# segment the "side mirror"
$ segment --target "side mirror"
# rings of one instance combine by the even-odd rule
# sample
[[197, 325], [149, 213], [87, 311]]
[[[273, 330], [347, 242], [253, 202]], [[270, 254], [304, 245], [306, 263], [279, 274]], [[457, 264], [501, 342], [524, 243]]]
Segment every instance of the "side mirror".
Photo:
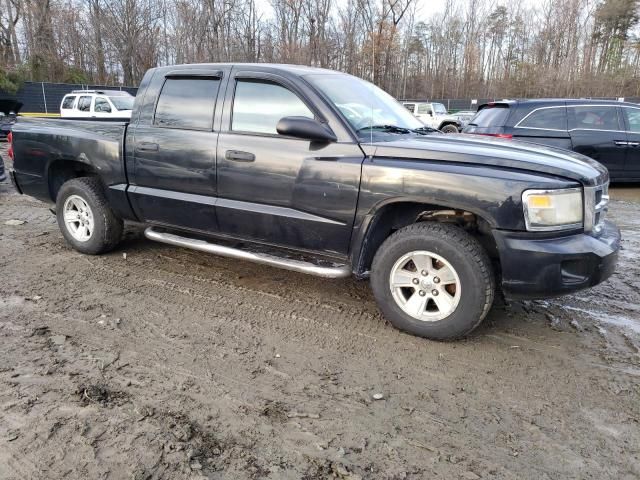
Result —
[[282, 135], [320, 142], [336, 142], [337, 138], [333, 132], [325, 125], [314, 119], [298, 116], [291, 116], [280, 119], [276, 127], [277, 132]]

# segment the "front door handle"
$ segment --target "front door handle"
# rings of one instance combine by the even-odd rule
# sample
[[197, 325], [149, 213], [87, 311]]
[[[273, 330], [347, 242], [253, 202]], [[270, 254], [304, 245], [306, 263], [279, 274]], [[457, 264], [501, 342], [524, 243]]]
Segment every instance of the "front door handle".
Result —
[[251, 162], [255, 161], [255, 155], [249, 152], [240, 151], [234, 150], [227, 150], [225, 154], [225, 159], [232, 161], [245, 162]]
[[159, 150], [159, 146], [157, 143], [147, 142], [140, 142], [136, 147], [136, 151], [143, 151], [156, 152]]
[[627, 145], [631, 147], [638, 147], [640, 144], [640, 142], [627, 142]]
[[629, 143], [630, 142], [618, 140], [615, 140], [614, 142], [616, 146], [627, 146]]

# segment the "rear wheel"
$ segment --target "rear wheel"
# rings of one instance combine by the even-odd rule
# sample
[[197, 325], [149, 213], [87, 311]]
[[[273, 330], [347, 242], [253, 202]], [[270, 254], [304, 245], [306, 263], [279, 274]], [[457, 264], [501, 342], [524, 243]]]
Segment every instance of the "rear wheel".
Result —
[[74, 249], [87, 254], [100, 254], [113, 249], [121, 239], [123, 228], [123, 221], [113, 211], [109, 205], [105, 196], [102, 185], [98, 179], [89, 177], [74, 178], [64, 183], [58, 192], [56, 204], [56, 214], [59, 227], [65, 239]]
[[371, 276], [371, 285], [377, 301], [386, 318], [397, 328], [419, 336], [440, 340], [454, 339], [466, 335], [479, 325], [488, 312], [493, 302], [495, 283], [490, 261], [485, 251], [477, 241], [463, 230], [453, 225], [425, 222], [412, 225], [399, 230], [388, 238], [379, 249], [374, 258]]

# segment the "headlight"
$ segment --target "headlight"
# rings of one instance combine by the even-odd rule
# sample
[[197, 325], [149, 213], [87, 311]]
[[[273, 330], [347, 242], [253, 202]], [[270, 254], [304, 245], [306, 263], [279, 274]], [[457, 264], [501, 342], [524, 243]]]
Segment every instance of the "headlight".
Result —
[[526, 190], [522, 196], [526, 228], [530, 231], [546, 231], [574, 229], [583, 227], [583, 197], [581, 188], [571, 188], [569, 189], [547, 190]]

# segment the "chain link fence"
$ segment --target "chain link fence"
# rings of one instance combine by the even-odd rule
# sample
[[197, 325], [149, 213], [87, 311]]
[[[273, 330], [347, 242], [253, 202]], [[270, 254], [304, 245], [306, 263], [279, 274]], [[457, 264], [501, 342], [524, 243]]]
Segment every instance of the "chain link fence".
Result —
[[[124, 90], [135, 96], [137, 87], [84, 84], [53, 83], [43, 82], [25, 82], [22, 88], [14, 95], [0, 90], [0, 99], [8, 98], [17, 100], [23, 103], [22, 113], [36, 113], [59, 114], [61, 101], [64, 95], [74, 90], [88, 89], [97, 90]], [[449, 112], [455, 112], [463, 110], [469, 110], [476, 111], [479, 105], [502, 99], [490, 98], [474, 98], [452, 99], [405, 99], [406, 102], [432, 102], [443, 103]], [[618, 100], [618, 97], [584, 97], [593, 99], [606, 100]], [[628, 102], [640, 103], [640, 97], [630, 97], [623, 100]]]
[[0, 90], [0, 99], [14, 99], [24, 104], [20, 113], [35, 113], [60, 114], [60, 105], [64, 95], [74, 90], [81, 90], [85, 89], [94, 90], [119, 90], [126, 91], [135, 96], [138, 87], [113, 86], [86, 84], [78, 84], [35, 82], [25, 82], [20, 90], [15, 94], [11, 94]]

